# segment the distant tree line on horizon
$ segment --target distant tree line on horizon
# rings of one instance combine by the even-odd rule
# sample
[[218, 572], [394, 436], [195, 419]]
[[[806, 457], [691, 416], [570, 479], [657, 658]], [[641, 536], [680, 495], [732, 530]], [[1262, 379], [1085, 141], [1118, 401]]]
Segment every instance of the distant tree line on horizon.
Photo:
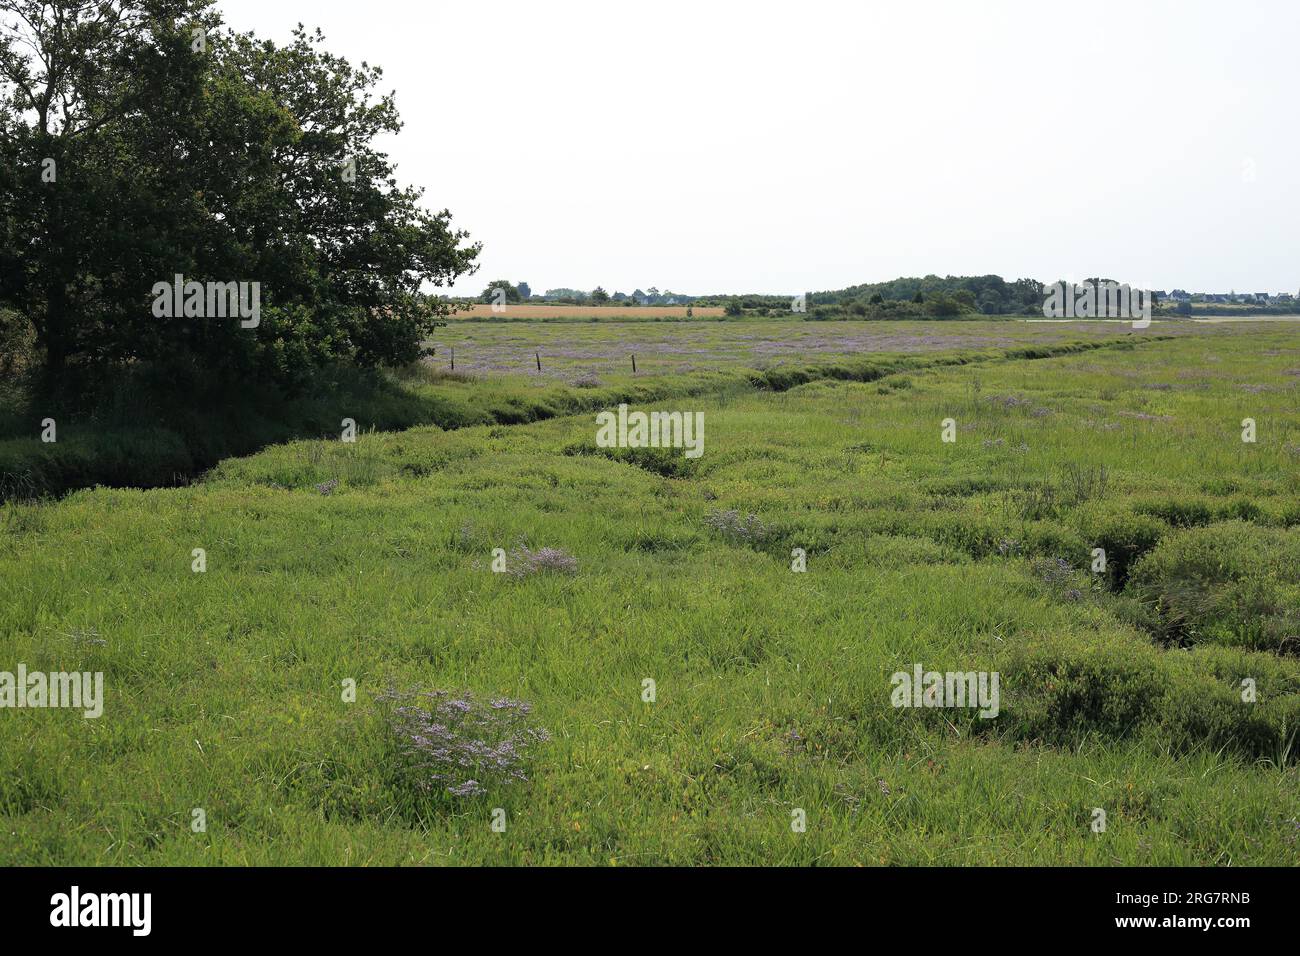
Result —
[[[924, 277], [902, 277], [886, 282], [856, 285], [844, 289], [806, 294], [803, 301], [805, 319], [853, 318], [918, 318], [955, 317], [967, 314], [1004, 315], [1041, 313], [1045, 284], [1033, 279], [1019, 279], [1010, 283], [998, 276], [962, 277], [929, 275]], [[529, 301], [542, 304], [651, 306], [684, 305], [725, 308], [730, 316], [792, 314], [796, 295], [757, 294], [692, 296], [655, 288], [609, 293], [600, 286], [590, 291], [567, 288], [548, 289], [543, 295], [532, 294], [527, 284], [493, 279], [476, 300], [484, 304], [502, 300], [502, 289], [505, 303]]]
[[[630, 293], [619, 291], [611, 293], [599, 286], [589, 291], [570, 288], [553, 288], [539, 294], [533, 294], [527, 282], [514, 283], [504, 279], [490, 281], [476, 301], [483, 303], [489, 303], [499, 300], [497, 289], [504, 289], [506, 303], [514, 303], [528, 301], [536, 303], [594, 306], [612, 305], [641, 306], [661, 306], [703, 304], [703, 297], [683, 295], [667, 290], [661, 292], [655, 286], [645, 291], [639, 288]], [[720, 306], [729, 297], [718, 297]]]
[[[1008, 281], [997, 275], [941, 277], [933, 274], [922, 277], [901, 277], [884, 282], [859, 284], [842, 289], [809, 293], [803, 296], [766, 294], [714, 295], [694, 296], [656, 289], [608, 293], [601, 286], [589, 291], [570, 288], [550, 288], [543, 294], [532, 294], [527, 283], [514, 284], [507, 280], [492, 280], [476, 301], [487, 303], [497, 301], [503, 288], [505, 303], [532, 302], [542, 304], [586, 306], [618, 305], [633, 306], [661, 306], [682, 305], [723, 308], [728, 317], [798, 315], [807, 320], [864, 319], [925, 319], [988, 316], [1041, 316], [1049, 285], [1029, 277]], [[1203, 304], [1235, 298], [1153, 290], [1157, 314], [1186, 316], [1200, 314], [1280, 315], [1296, 313], [1296, 306], [1289, 295], [1272, 298], [1268, 304], [1245, 300], [1227, 310]], [[1095, 276], [1084, 281], [1091, 283], [1119, 281]]]

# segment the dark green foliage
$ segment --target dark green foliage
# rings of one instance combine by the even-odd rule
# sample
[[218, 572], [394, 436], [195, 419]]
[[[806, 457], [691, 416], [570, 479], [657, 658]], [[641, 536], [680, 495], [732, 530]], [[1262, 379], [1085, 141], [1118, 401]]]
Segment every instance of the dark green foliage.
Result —
[[1004, 672], [1004, 694], [1016, 694], [1021, 704], [1002, 732], [1061, 746], [1074, 746], [1091, 737], [1112, 740], [1145, 736], [1180, 754], [1204, 749], [1225, 752], [1250, 759], [1271, 759], [1283, 764], [1294, 757], [1291, 746], [1300, 713], [1295, 696], [1285, 696], [1286, 678], [1264, 678], [1273, 692], [1268, 702], [1246, 705], [1240, 698], [1239, 683], [1197, 672], [1190, 660], [1156, 656], [1155, 652], [1122, 657], [1100, 649], [1044, 654], [1032, 652], [1020, 656]]
[[[316, 369], [342, 362], [364, 367], [412, 361], [446, 306], [419, 295], [423, 284], [444, 285], [471, 270], [477, 249], [450, 226], [450, 214], [422, 210], [419, 190], [397, 186], [391, 164], [373, 141], [401, 128], [392, 97], [374, 94], [382, 72], [324, 52], [322, 37], [299, 28], [285, 47], [226, 30], [207, 0], [119, 0], [103, 4], [49, 5], [33, 0], [3, 0], [0, 15], [21, 25], [0, 35], [0, 266], [0, 302], [29, 320], [42, 362], [46, 391], [67, 394], [80, 388], [71, 367], [139, 362], [198, 366], [234, 381], [260, 380], [300, 388]], [[176, 274], [188, 281], [259, 283], [261, 324], [245, 328], [234, 318], [156, 316], [156, 284], [172, 282]]]
[[[900, 278], [887, 282], [858, 285], [838, 290], [813, 293], [809, 298], [809, 311], [805, 317], [810, 320], [865, 318], [871, 320], [975, 317], [988, 315], [1041, 314], [1044, 284], [1035, 280], [1025, 279], [1009, 282], [996, 275], [977, 277], [940, 277], [932, 275], [921, 278]], [[779, 297], [746, 297], [746, 308], [780, 304], [786, 301]], [[750, 303], [749, 298], [760, 300]]]
[[1167, 525], [1154, 517], [1126, 512], [1107, 512], [1083, 517], [1081, 529], [1093, 548], [1102, 548], [1105, 552], [1107, 578], [1118, 588], [1124, 587], [1134, 563], [1153, 548], [1169, 529]]
[[1231, 521], [1170, 533], [1132, 569], [1128, 591], [1158, 608], [1166, 640], [1190, 643], [1203, 641], [1287, 653], [1300, 653], [1300, 530], [1267, 528], [1241, 521]]
[[494, 303], [498, 301], [498, 290], [504, 290], [505, 302], [520, 302], [524, 297], [518, 287], [503, 278], [489, 282], [478, 300], [483, 303]]

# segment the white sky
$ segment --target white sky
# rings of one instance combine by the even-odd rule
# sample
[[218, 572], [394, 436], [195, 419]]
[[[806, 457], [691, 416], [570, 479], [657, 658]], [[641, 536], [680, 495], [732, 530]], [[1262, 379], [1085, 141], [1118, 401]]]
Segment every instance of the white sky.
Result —
[[654, 286], [688, 294], [825, 290], [905, 275], [985, 274], [1053, 280], [1102, 275], [1150, 288], [1296, 292], [1300, 283], [1300, 3], [1175, 0], [798, 2], [475, 0], [218, 0], [229, 25], [283, 41], [296, 21], [324, 29], [329, 50], [384, 67], [383, 90], [395, 89], [405, 129], [386, 144], [402, 181], [425, 187], [428, 206], [447, 209], [484, 244], [480, 271], [455, 291], [479, 292], [489, 279], [527, 280], [536, 292], [559, 286], [627, 291]]

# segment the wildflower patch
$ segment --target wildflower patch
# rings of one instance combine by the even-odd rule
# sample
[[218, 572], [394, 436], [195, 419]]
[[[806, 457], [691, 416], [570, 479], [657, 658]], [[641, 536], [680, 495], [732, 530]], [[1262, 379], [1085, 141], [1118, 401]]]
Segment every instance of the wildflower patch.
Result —
[[401, 778], [416, 790], [426, 793], [444, 792], [454, 797], [473, 797], [487, 793], [489, 789], [528, 780], [523, 766], [534, 747], [551, 739], [546, 728], [531, 726], [531, 705], [526, 702], [504, 697], [481, 700], [468, 691], [430, 690], [402, 691], [390, 690], [379, 698]]

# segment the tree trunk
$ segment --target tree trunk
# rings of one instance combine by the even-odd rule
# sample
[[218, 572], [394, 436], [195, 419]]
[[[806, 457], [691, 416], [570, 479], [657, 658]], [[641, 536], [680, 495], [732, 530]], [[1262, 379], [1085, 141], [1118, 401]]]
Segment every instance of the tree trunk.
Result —
[[42, 378], [43, 391], [50, 396], [57, 395], [66, 379], [66, 370], [70, 349], [68, 315], [69, 305], [65, 283], [56, 279], [47, 287], [45, 320], [38, 326], [38, 344], [43, 345], [45, 354]]

